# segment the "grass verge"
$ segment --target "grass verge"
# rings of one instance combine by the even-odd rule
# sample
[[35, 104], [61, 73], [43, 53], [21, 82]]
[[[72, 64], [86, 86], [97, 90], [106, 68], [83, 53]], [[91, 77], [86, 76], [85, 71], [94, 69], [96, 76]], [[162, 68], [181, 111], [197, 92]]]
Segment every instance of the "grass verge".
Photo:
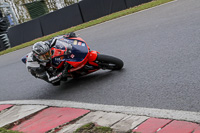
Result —
[[111, 128], [107, 127], [98, 126], [93, 123], [89, 123], [77, 129], [74, 133], [113, 133]]
[[70, 32], [74, 32], [78, 30], [79, 30], [96, 25], [104, 22], [107, 21], [123, 16], [134, 13], [140, 11], [157, 6], [168, 2], [172, 1], [174, 0], [153, 0], [153, 1], [131, 8], [120, 11], [94, 20], [81, 24], [77, 26], [66, 29], [52, 34], [36, 39], [29, 42], [27, 42], [17, 46], [11, 48], [0, 52], [0, 55], [6, 54], [23, 48], [33, 45], [35, 42], [40, 41], [44, 41], [52, 38], [56, 36], [65, 34]]
[[9, 130], [2, 128], [0, 128], [0, 133], [23, 133], [21, 132]]

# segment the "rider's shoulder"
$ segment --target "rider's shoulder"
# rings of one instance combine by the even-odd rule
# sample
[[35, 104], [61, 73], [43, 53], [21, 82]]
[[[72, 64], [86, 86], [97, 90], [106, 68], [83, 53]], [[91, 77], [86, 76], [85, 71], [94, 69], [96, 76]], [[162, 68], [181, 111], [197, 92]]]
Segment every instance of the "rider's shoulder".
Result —
[[32, 62], [33, 60], [33, 52], [31, 52], [27, 54], [27, 62]]
[[33, 52], [31, 52], [27, 54], [27, 61], [29, 62], [33, 62], [37, 61], [36, 57], [35, 57]]

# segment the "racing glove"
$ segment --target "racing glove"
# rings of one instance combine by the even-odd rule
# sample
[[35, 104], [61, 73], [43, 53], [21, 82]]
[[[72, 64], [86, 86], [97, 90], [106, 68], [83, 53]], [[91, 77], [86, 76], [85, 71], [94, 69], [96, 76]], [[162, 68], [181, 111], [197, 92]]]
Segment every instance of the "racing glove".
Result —
[[73, 32], [69, 33], [64, 36], [67, 38], [77, 37], [75, 33]]

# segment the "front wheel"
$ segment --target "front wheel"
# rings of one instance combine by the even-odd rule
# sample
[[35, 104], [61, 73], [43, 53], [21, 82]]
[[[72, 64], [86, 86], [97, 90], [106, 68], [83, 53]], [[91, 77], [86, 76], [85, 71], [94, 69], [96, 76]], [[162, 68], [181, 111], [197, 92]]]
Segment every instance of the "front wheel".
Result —
[[96, 59], [96, 63], [98, 64], [101, 69], [117, 70], [123, 69], [122, 68], [124, 64], [122, 60], [115, 57], [101, 54], [98, 54]]

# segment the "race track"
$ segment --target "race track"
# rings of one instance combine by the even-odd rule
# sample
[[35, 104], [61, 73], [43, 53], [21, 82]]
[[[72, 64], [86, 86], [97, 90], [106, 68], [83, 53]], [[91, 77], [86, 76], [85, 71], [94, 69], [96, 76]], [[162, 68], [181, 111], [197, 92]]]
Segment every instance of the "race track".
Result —
[[27, 71], [24, 64], [20, 61], [22, 57], [31, 50], [31, 46], [2, 56], [0, 56], [0, 101], [11, 100], [42, 99], [49, 99], [75, 101], [113, 105], [117, 105], [152, 108], [169, 109], [200, 112], [200, 95], [199, 91], [200, 85], [200, 12], [200, 0], [179, 0], [164, 5], [136, 13], [76, 32], [87, 42], [91, 49], [97, 50], [101, 53], [115, 56], [121, 58], [124, 62], [124, 68], [120, 71], [99, 71], [90, 75], [74, 80], [70, 80], [57, 88], [41, 80], [33, 78]]

